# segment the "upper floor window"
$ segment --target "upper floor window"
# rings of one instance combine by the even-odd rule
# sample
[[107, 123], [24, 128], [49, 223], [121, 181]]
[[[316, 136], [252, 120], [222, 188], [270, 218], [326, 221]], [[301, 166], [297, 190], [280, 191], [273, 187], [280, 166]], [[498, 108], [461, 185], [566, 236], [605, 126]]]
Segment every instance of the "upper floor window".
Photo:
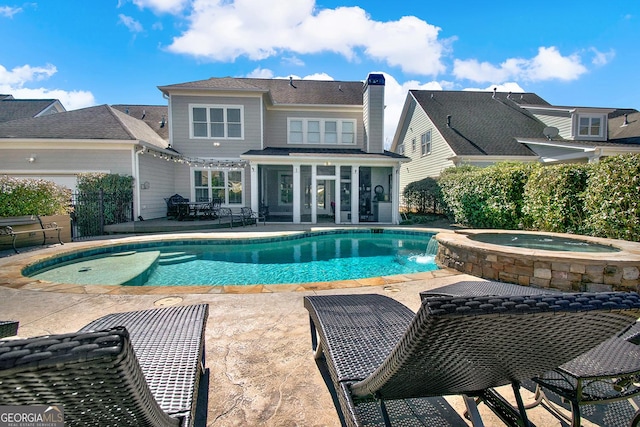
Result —
[[411, 143], [413, 153], [414, 152], [416, 151], [416, 138], [412, 138]]
[[243, 106], [205, 105], [190, 105], [190, 123], [191, 121], [190, 134], [190, 138], [243, 139]]
[[356, 120], [329, 119], [288, 118], [288, 144], [355, 144], [356, 138], [355, 128]]
[[583, 137], [598, 137], [603, 136], [603, 120], [601, 116], [579, 116], [578, 132], [578, 136]]
[[423, 156], [426, 155], [430, 154], [432, 149], [431, 136], [431, 130], [430, 130], [425, 133], [421, 135], [421, 151]]
[[397, 154], [404, 155], [404, 150], [405, 152], [404, 145], [405, 144], [398, 144], [397, 149]]

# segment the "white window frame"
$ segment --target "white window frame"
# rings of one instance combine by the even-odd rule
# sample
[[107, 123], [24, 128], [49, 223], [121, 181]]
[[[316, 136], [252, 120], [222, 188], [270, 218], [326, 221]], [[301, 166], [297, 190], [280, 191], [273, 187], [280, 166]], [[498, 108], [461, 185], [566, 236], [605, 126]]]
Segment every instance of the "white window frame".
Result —
[[[605, 125], [606, 121], [606, 117], [602, 115], [592, 115], [580, 114], [577, 119], [576, 138], [600, 138], [604, 137]], [[591, 130], [593, 126], [593, 120], [596, 119], [600, 121], [599, 132], [598, 134], [592, 134]], [[587, 131], [588, 129], [588, 134], [581, 134], [580, 131], [582, 127], [581, 122], [584, 118], [588, 120]]]
[[[200, 139], [233, 140], [244, 140], [244, 105], [222, 104], [189, 104], [188, 108], [189, 112], [189, 135], [190, 139]], [[193, 113], [195, 108], [204, 108], [207, 116], [207, 136], [194, 136], [194, 115]], [[211, 109], [223, 109], [224, 136], [211, 136], [211, 126], [213, 122], [210, 116]], [[231, 123], [228, 120], [228, 110], [231, 109], [240, 110], [240, 137], [232, 137], [228, 135], [229, 124], [235, 124], [235, 122]]]
[[[317, 145], [347, 145], [351, 146], [356, 145], [357, 139], [357, 121], [353, 119], [321, 118], [288, 117], [287, 122], [287, 144], [294, 144]], [[302, 125], [302, 141], [294, 141], [291, 137], [293, 132], [292, 127], [292, 122], [300, 122]], [[336, 142], [328, 142], [325, 136], [327, 122], [336, 122], [336, 131], [329, 134], [336, 139]], [[315, 123], [319, 124], [319, 142], [310, 141], [309, 135], [318, 135], [315, 129]], [[346, 123], [351, 123], [353, 128], [353, 132], [347, 132], [342, 125]], [[353, 138], [351, 142], [345, 142], [345, 135], [349, 135]], [[300, 135], [296, 129], [296, 135]], [[314, 125], [310, 126], [312, 122]]]
[[[231, 207], [244, 206], [245, 197], [246, 193], [245, 188], [245, 174], [243, 169], [221, 168], [213, 168], [198, 167], [192, 168], [191, 175], [191, 188], [192, 198], [195, 202], [196, 189], [195, 174], [197, 172], [207, 172], [207, 181], [206, 186], [198, 185], [196, 187], [202, 190], [206, 188], [208, 192], [208, 200], [211, 201], [213, 196], [213, 188], [211, 185], [211, 178], [210, 174], [213, 172], [223, 172], [224, 178], [224, 189], [225, 195], [222, 201], [222, 205]], [[241, 176], [241, 182], [242, 196], [240, 202], [234, 203], [230, 203], [230, 199], [229, 194], [231, 187], [229, 179], [229, 172], [240, 172]], [[217, 190], [223, 187], [215, 187]]]
[[421, 135], [421, 155], [424, 156], [431, 154], [432, 148], [432, 137], [431, 139], [432, 133], [430, 129], [422, 134]]

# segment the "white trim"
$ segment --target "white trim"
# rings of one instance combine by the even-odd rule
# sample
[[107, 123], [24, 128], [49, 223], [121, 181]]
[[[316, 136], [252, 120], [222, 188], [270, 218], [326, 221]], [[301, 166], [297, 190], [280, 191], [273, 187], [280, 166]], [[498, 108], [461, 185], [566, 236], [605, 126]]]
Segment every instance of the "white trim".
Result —
[[[357, 143], [357, 119], [333, 118], [296, 117], [287, 117], [287, 144], [292, 145], [312, 145], [335, 146], [355, 146]], [[301, 131], [302, 135], [302, 141], [296, 142], [292, 142], [290, 138], [291, 132], [291, 122], [302, 122], [302, 127]], [[326, 142], [325, 131], [327, 122], [336, 122], [336, 142]], [[319, 142], [308, 142], [309, 130], [309, 122], [318, 122], [319, 128]], [[350, 123], [353, 125], [352, 142], [343, 142], [343, 123]]]
[[[244, 105], [240, 104], [210, 104], [188, 103], [189, 129], [189, 139], [196, 140], [244, 140], [244, 129], [245, 125], [244, 110]], [[193, 110], [196, 108], [201, 108], [205, 109], [206, 117], [207, 136], [195, 136], [194, 131]], [[222, 109], [224, 118], [223, 124], [224, 128], [224, 136], [210, 136], [212, 120], [211, 122], [210, 111], [212, 109]], [[228, 137], [228, 127], [229, 123], [227, 117], [227, 111], [230, 109], [236, 109], [240, 110], [240, 137]]]

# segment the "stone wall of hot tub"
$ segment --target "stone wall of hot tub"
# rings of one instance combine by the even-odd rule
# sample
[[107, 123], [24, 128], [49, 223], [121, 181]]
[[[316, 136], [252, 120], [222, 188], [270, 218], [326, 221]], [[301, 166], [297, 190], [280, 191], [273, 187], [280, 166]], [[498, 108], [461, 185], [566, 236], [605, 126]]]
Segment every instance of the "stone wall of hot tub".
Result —
[[447, 233], [437, 233], [438, 249], [436, 261], [439, 266], [453, 268], [464, 273], [485, 279], [541, 288], [553, 288], [570, 291], [640, 290], [640, 244], [629, 242], [632, 251], [624, 250], [614, 253], [586, 253], [546, 251], [486, 244], [468, 239], [465, 233]]

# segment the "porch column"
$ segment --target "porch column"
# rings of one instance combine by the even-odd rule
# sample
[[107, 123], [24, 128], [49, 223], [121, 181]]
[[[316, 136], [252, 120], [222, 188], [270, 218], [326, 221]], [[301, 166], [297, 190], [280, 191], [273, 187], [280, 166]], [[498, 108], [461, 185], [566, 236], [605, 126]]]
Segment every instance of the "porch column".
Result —
[[359, 167], [355, 165], [352, 169], [351, 188], [352, 188], [351, 195], [351, 224], [359, 224], [359, 191], [360, 193], [359, 184]]
[[251, 198], [250, 203], [251, 209], [255, 212], [259, 212], [259, 199], [258, 174], [259, 166], [258, 164], [250, 163], [250, 190]]
[[403, 164], [398, 164], [393, 168], [392, 183], [391, 185], [392, 189], [391, 195], [392, 205], [392, 224], [400, 224], [399, 209], [399, 201], [400, 197], [399, 184], [399, 179], [400, 169]]
[[297, 224], [301, 223], [301, 171], [300, 164], [292, 164], [293, 172], [293, 223]]
[[311, 168], [311, 187], [310, 191], [311, 193], [310, 197], [311, 211], [311, 223], [317, 223], [317, 206], [318, 202], [317, 187], [317, 165], [312, 163]]

